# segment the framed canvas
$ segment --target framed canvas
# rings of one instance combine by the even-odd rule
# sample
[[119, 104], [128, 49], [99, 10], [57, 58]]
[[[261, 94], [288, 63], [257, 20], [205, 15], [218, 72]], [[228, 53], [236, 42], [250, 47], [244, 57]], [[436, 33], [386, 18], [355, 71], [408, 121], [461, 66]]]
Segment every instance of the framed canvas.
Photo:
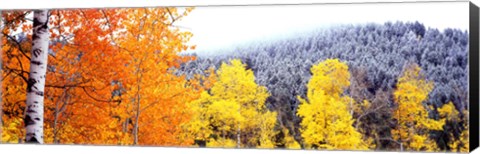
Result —
[[445, 152], [466, 153], [478, 148], [479, 76], [479, 9], [474, 3], [467, 1], [423, 1], [417, 2], [300, 3], [227, 5], [191, 5], [144, 7], [1, 9], [1, 85], [0, 131], [2, 144], [17, 144], [137, 146], [191, 148], [312, 150], [317, 151], [384, 151], [407, 152]]

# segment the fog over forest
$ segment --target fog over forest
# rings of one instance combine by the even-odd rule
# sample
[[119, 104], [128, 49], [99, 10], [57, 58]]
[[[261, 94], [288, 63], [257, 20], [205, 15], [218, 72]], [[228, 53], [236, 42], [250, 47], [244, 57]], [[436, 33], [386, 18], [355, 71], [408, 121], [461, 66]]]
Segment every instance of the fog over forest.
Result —
[[[247, 68], [253, 70], [256, 82], [261, 85], [266, 86], [271, 94], [266, 103], [269, 109], [279, 111], [280, 119], [285, 123], [291, 123], [297, 126], [300, 121], [296, 113], [299, 102], [297, 96], [305, 97], [307, 90], [306, 86], [311, 76], [310, 67], [329, 58], [337, 58], [347, 63], [352, 77], [352, 85], [344, 93], [359, 101], [365, 99], [377, 104], [385, 104], [376, 112], [372, 113], [362, 120], [367, 124], [379, 126], [377, 132], [388, 131], [388, 127], [380, 127], [390, 123], [383, 118], [391, 116], [388, 110], [394, 106], [392, 94], [396, 87], [397, 81], [407, 64], [414, 63], [420, 66], [427, 79], [434, 82], [434, 88], [429, 94], [429, 98], [423, 103], [438, 108], [451, 101], [461, 111], [468, 108], [468, 32], [463, 30], [447, 28], [443, 30], [428, 28], [420, 22], [403, 22], [399, 21], [380, 24], [370, 23], [364, 24], [333, 26], [329, 28], [312, 29], [307, 32], [280, 38], [261, 41], [254, 41], [229, 48], [225, 48], [216, 54], [206, 55], [199, 54], [197, 60], [185, 63], [177, 73], [186, 74], [190, 77], [194, 74], [199, 74], [211, 67], [219, 68], [222, 63], [235, 58], [240, 59], [247, 64]], [[435, 118], [439, 116], [437, 112], [430, 112], [430, 116]], [[297, 140], [299, 130], [295, 130]], [[433, 138], [442, 138], [441, 134]]]

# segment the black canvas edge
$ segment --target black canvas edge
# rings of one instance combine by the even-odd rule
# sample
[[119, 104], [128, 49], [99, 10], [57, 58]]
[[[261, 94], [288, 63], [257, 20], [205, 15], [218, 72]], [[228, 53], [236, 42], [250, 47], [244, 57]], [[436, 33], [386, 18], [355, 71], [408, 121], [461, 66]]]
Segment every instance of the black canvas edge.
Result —
[[479, 101], [479, 62], [479, 28], [480, 30], [479, 23], [479, 8], [474, 3], [470, 2], [469, 3], [469, 35], [469, 95], [469, 143], [470, 143], [469, 147], [469, 151], [471, 152], [476, 149], [479, 145]]

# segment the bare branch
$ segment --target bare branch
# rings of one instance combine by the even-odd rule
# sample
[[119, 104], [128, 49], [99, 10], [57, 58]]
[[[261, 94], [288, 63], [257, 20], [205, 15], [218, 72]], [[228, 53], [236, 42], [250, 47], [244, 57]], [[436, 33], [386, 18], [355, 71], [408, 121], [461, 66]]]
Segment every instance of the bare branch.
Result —
[[20, 70], [9, 68], [6, 66], [5, 67], [8, 71], [9, 69], [11, 73], [12, 72], [16, 74], [24, 80], [26, 84], [28, 82], [27, 78], [22, 74], [27, 73], [28, 75], [28, 72], [21, 70]]
[[176, 20], [176, 18], [174, 18], [172, 13], [168, 7], [166, 9], [172, 21], [171, 24], [172, 26], [173, 24]]
[[[183, 14], [176, 17], [174, 17], [172, 12], [171, 12], [169, 8], [166, 8], [167, 11], [172, 21], [169, 25], [170, 26], [175, 26], [173, 24], [178, 20], [184, 16]], [[176, 25], [175, 27], [177, 27]]]
[[378, 140], [384, 140], [391, 141], [400, 145], [401, 143], [400, 142], [390, 138], [378, 138]]

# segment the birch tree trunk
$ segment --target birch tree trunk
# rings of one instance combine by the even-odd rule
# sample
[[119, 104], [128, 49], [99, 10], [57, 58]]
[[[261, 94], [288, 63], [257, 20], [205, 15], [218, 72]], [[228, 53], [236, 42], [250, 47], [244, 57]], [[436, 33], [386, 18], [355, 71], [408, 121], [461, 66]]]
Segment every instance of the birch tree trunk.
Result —
[[44, 136], [43, 132], [44, 110], [44, 92], [46, 72], [47, 67], [48, 51], [49, 42], [48, 19], [48, 10], [34, 10], [33, 26], [32, 45], [31, 56], [30, 69], [28, 81], [27, 85], [26, 114], [24, 121], [26, 129], [26, 143], [36, 143], [43, 144], [43, 140]]

